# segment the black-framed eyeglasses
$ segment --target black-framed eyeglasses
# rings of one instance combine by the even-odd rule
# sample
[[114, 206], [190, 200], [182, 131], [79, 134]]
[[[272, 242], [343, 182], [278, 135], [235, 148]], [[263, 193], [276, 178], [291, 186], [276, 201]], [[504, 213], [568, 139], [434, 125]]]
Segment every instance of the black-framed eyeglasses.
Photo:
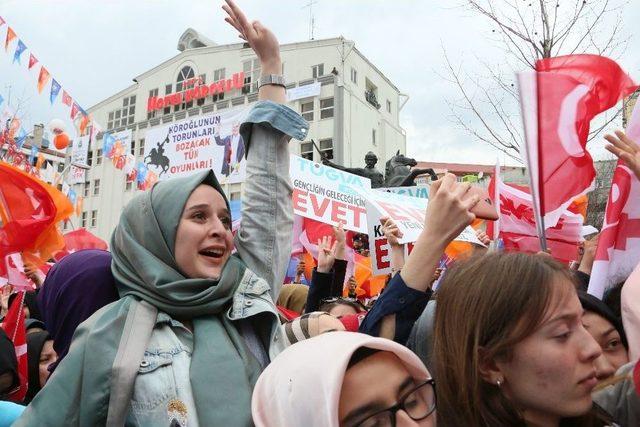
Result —
[[350, 427], [396, 427], [396, 416], [398, 411], [403, 410], [412, 420], [417, 421], [425, 419], [435, 411], [436, 407], [435, 380], [430, 379], [417, 385], [402, 396], [396, 404], [388, 408], [375, 413], [360, 421], [350, 425]]

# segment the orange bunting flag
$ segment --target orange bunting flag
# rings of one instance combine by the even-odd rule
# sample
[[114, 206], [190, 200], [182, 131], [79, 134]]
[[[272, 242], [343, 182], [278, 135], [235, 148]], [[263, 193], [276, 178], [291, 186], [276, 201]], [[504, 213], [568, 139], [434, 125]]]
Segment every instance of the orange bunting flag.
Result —
[[6, 39], [5, 44], [5, 49], [7, 52], [8, 48], [8, 47], [12, 40], [16, 38], [16, 33], [9, 27], [7, 31]]
[[38, 153], [37, 160], [35, 167], [36, 170], [40, 170], [45, 161], [45, 158], [43, 154], [42, 153]]
[[75, 211], [76, 216], [80, 217], [83, 209], [83, 197], [79, 195], [76, 202]]
[[40, 72], [38, 79], [38, 92], [42, 94], [44, 87], [48, 82], [50, 78], [50, 74], [49, 73], [45, 68], [46, 67], [42, 66]]

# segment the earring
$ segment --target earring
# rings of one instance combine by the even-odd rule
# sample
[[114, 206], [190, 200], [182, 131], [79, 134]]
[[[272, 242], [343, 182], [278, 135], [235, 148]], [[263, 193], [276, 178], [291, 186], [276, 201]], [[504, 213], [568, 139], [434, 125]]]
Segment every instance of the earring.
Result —
[[502, 383], [500, 379], [497, 379], [496, 381], [496, 385], [498, 386], [499, 389], [501, 387], [501, 383]]

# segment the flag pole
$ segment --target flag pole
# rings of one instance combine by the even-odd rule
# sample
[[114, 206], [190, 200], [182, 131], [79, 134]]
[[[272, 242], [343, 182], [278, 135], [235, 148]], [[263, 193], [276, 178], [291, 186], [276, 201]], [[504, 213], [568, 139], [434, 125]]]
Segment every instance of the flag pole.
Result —
[[539, 146], [538, 142], [539, 134], [539, 128], [537, 85], [537, 71], [517, 72], [517, 78], [523, 125], [525, 133], [525, 138], [523, 150], [521, 150], [526, 164], [529, 178], [537, 232], [540, 242], [541, 251], [547, 251], [547, 245], [545, 233], [544, 219], [541, 214], [539, 192]]

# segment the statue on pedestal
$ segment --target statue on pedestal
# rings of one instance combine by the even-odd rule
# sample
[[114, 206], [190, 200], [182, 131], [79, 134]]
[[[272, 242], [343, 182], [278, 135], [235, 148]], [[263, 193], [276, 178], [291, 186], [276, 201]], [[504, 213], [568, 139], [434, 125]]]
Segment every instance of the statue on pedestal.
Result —
[[370, 150], [365, 156], [365, 168], [352, 168], [339, 165], [333, 162], [328, 159], [326, 153], [320, 151], [313, 140], [312, 142], [316, 149], [320, 154], [322, 163], [328, 166], [370, 179], [372, 188], [411, 186], [415, 186], [415, 178], [420, 175], [429, 174], [432, 180], [437, 180], [437, 177], [432, 168], [426, 169], [416, 169], [412, 170], [411, 168], [417, 165], [416, 161], [403, 155], [398, 151], [396, 155], [386, 162], [385, 176], [375, 166], [378, 161], [377, 155]]
[[370, 179], [372, 188], [379, 188], [384, 186], [384, 176], [375, 166], [378, 160], [377, 156], [373, 152], [369, 151], [365, 156], [365, 162], [366, 166], [363, 168], [350, 168], [339, 165], [330, 161], [323, 152], [321, 152], [322, 162], [325, 165], [341, 170], [360, 176]]

